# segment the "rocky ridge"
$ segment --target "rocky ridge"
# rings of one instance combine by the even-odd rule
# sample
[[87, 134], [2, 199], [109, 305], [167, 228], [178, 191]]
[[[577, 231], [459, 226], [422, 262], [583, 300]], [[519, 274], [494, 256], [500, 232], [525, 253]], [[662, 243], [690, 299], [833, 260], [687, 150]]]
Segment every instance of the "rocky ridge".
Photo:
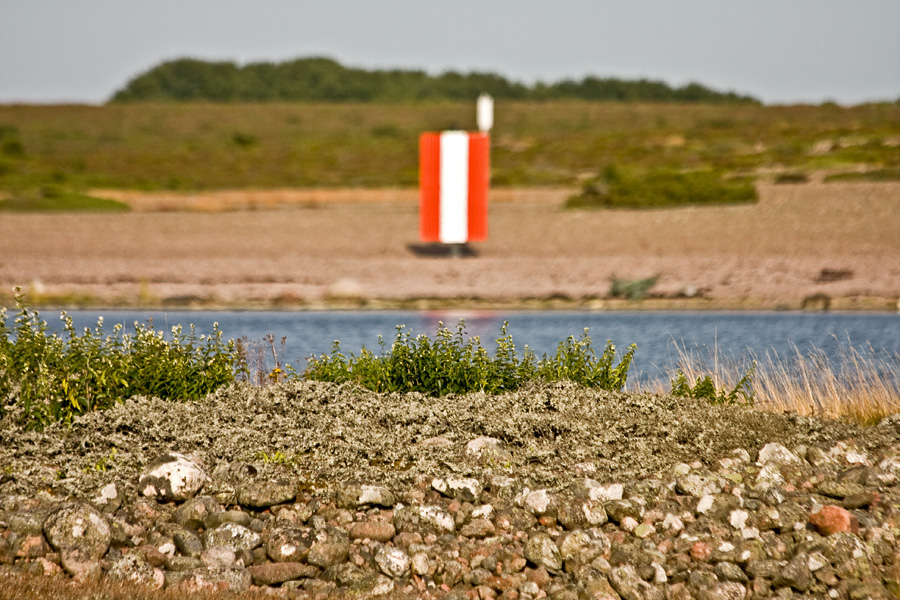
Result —
[[264, 389], [235, 386], [190, 405], [143, 398], [41, 433], [20, 431], [8, 414], [2, 430], [0, 501], [0, 574], [24, 573], [84, 581], [128, 581], [155, 588], [267, 590], [276, 597], [303, 598], [392, 596], [536, 600], [543, 597], [575, 599], [900, 598], [900, 419], [890, 418], [871, 428], [734, 407], [716, 407], [683, 399], [597, 392], [566, 384], [533, 387], [494, 397], [476, 394], [435, 400], [412, 394], [382, 396], [352, 388], [304, 382]]

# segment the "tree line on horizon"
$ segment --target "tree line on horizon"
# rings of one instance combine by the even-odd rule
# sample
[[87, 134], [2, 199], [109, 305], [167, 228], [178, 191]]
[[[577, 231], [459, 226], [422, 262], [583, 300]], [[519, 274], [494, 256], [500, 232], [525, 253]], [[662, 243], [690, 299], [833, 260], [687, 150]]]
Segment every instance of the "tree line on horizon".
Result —
[[133, 78], [110, 98], [110, 102], [186, 102], [197, 101], [220, 102], [400, 102], [436, 100], [467, 101], [485, 92], [500, 100], [582, 100], [636, 102], [761, 103], [755, 98], [730, 92], [719, 92], [698, 83], [675, 87], [661, 81], [644, 79], [632, 80], [588, 76], [580, 80], [567, 79], [552, 83], [523, 84], [489, 72], [460, 73], [452, 70], [433, 76], [422, 70], [371, 70], [347, 67], [332, 59], [323, 57], [307, 57], [277, 63], [257, 62], [241, 66], [231, 61], [209, 61], [187, 58], [166, 61]]

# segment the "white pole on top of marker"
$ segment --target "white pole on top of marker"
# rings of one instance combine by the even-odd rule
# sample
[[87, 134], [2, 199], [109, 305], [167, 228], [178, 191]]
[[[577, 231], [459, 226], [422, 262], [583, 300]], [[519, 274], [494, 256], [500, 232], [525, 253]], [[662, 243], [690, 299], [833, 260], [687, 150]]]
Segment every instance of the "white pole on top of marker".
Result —
[[492, 129], [493, 123], [493, 99], [490, 95], [482, 94], [478, 97], [476, 106], [477, 118], [477, 125], [480, 132], [487, 133]]

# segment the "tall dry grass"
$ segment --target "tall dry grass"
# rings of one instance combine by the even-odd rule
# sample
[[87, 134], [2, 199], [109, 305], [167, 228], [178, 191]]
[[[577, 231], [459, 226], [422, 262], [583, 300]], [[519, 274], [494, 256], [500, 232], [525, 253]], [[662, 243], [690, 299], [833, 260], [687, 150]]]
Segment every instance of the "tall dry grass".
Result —
[[[676, 344], [676, 364], [669, 376], [673, 378], [680, 369], [691, 384], [707, 376], [711, 378], [717, 390], [730, 390], [735, 388], [750, 369], [754, 368], [751, 384], [754, 406], [760, 409], [840, 419], [867, 425], [874, 424], [886, 416], [900, 411], [900, 354], [877, 350], [870, 345], [861, 348], [855, 347], [848, 341], [839, 343], [836, 358], [832, 359], [822, 349], [816, 348], [804, 352], [795, 346], [787, 357], [774, 352], [760, 356], [754, 355], [738, 360], [722, 355], [716, 346], [705, 355]], [[659, 381], [648, 384], [648, 392], [669, 393], [671, 386]]]

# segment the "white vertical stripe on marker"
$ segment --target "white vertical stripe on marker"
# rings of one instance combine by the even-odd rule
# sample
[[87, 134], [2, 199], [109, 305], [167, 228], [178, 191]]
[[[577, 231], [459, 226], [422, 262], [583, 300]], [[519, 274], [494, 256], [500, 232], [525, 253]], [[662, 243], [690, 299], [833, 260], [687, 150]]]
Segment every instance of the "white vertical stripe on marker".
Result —
[[462, 131], [451, 131], [440, 134], [440, 169], [439, 236], [442, 243], [466, 243], [468, 235], [468, 162], [469, 134]]

